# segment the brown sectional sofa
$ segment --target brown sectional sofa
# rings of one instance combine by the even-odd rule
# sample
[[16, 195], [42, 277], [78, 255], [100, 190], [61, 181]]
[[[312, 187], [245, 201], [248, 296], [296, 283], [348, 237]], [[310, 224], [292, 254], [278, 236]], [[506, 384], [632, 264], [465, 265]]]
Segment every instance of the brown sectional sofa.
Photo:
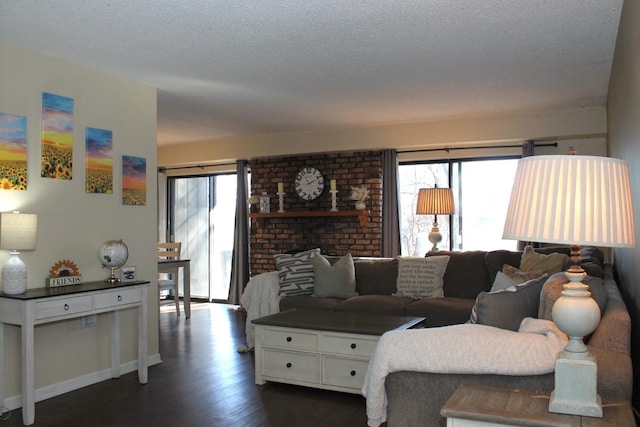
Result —
[[[478, 293], [489, 291], [497, 274], [505, 263], [519, 268], [522, 252], [500, 251], [439, 252], [426, 255], [446, 255], [450, 257], [444, 276], [444, 297], [428, 298], [418, 300], [395, 296], [398, 261], [394, 259], [354, 259], [357, 295], [347, 299], [306, 296], [281, 297], [279, 305], [281, 311], [296, 308], [309, 308], [342, 311], [357, 311], [384, 314], [397, 314], [425, 317], [425, 327], [436, 327], [468, 322]], [[543, 390], [553, 390], [554, 374], [534, 376], [468, 375], [437, 374], [425, 372], [393, 372], [386, 378], [385, 385], [388, 399], [387, 426], [430, 426], [445, 425], [439, 414], [440, 409], [459, 385], [467, 383], [487, 384]], [[588, 344], [598, 363], [598, 391], [603, 396], [630, 400], [632, 389], [632, 371], [630, 355], [630, 318], [615, 281], [611, 266], [604, 263], [604, 256], [600, 250], [593, 248], [582, 248], [583, 268], [590, 276], [601, 277], [606, 300], [603, 304], [602, 319], [598, 328], [589, 339]], [[569, 248], [542, 248], [535, 251], [544, 254], [556, 252], [569, 254]]]

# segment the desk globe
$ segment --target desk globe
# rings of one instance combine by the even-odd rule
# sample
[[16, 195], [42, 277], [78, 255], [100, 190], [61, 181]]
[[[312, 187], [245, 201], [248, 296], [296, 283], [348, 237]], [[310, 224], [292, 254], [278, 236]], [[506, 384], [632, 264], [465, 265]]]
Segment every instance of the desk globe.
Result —
[[128, 249], [125, 243], [121, 240], [111, 240], [104, 243], [99, 250], [99, 258], [104, 267], [110, 268], [111, 272], [110, 277], [104, 280], [106, 282], [119, 282], [120, 280], [115, 274], [115, 270], [125, 264], [128, 258]]

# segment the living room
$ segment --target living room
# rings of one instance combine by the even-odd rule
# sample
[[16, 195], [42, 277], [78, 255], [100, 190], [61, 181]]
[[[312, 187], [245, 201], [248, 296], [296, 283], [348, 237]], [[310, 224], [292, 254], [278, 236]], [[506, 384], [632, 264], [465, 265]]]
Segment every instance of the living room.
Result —
[[[2, 192], [0, 211], [17, 209], [38, 214], [38, 245], [35, 251], [25, 252], [21, 256], [29, 268], [30, 287], [43, 286], [50, 269], [57, 261], [67, 259], [76, 263], [87, 280], [101, 280], [107, 274], [95, 256], [101, 244], [110, 239], [124, 239], [129, 248], [131, 265], [135, 265], [138, 278], [150, 278], [156, 275], [157, 197], [156, 168], [204, 164], [222, 170], [231, 159], [274, 158], [349, 151], [366, 151], [394, 148], [407, 153], [425, 146], [425, 141], [433, 141], [436, 147], [502, 145], [506, 141], [557, 139], [588, 135], [606, 135], [606, 155], [627, 160], [630, 164], [635, 206], [639, 201], [640, 176], [634, 168], [640, 158], [640, 127], [635, 119], [640, 109], [640, 91], [638, 87], [638, 30], [632, 25], [640, 19], [640, 9], [636, 2], [626, 1], [623, 7], [605, 106], [538, 112], [534, 114], [517, 113], [493, 117], [455, 118], [446, 120], [357, 128], [274, 134], [189, 143], [157, 147], [157, 94], [154, 88], [0, 40], [0, 112], [27, 116], [29, 179], [28, 191]], [[114, 130], [114, 158], [129, 155], [147, 158], [147, 198], [145, 206], [122, 206], [115, 194], [103, 196], [85, 193], [82, 179], [68, 181], [46, 180], [38, 178], [41, 99], [43, 91], [70, 96], [77, 102], [76, 120], [87, 125]], [[102, 350], [109, 342], [108, 321], [100, 318], [96, 329], [84, 329], [75, 323], [50, 325], [38, 334], [39, 346], [35, 358], [39, 400], [97, 381], [110, 364]], [[621, 288], [634, 323], [632, 333], [634, 368], [640, 369], [639, 335], [640, 299], [637, 285], [640, 275], [636, 261], [640, 253], [637, 249], [614, 249], [611, 254]], [[5, 326], [5, 407], [19, 408], [20, 382], [20, 329]], [[150, 364], [159, 362], [158, 314], [156, 310], [148, 310]], [[135, 330], [133, 326], [123, 330], [122, 360], [136, 361]], [[77, 143], [73, 148], [79, 166], [84, 155], [83, 143]], [[122, 322], [136, 324], [134, 313], [123, 313]], [[77, 335], [78, 339], [68, 340], [69, 333]], [[638, 396], [634, 396], [635, 407], [640, 407]], [[635, 377], [636, 390], [640, 389], [640, 381]], [[9, 254], [2, 250], [2, 263]]]

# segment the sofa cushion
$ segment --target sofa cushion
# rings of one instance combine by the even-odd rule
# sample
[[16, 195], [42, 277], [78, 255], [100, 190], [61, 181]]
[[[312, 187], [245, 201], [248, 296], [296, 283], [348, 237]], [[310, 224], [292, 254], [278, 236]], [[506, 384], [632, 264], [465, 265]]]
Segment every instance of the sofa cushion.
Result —
[[540, 300], [540, 296], [541, 290], [549, 275], [543, 276], [505, 290], [493, 292], [481, 292], [476, 299], [469, 322], [487, 325], [509, 330], [518, 331], [522, 320], [527, 317], [537, 317]]
[[[564, 285], [569, 282], [564, 272], [560, 272], [553, 275], [546, 280], [541, 292], [539, 309], [538, 314], [538, 318], [549, 320], [553, 320], [552, 315], [552, 309], [557, 299], [561, 297], [561, 293]], [[598, 305], [601, 313], [603, 313], [608, 299], [607, 292], [602, 278], [590, 276], [585, 276], [582, 281], [584, 284], [588, 285], [591, 296]]]
[[398, 259], [361, 259], [354, 260], [356, 283], [356, 291], [361, 295], [392, 295], [396, 290], [396, 283], [398, 272]]
[[406, 307], [413, 299], [406, 297], [399, 297], [387, 295], [359, 295], [359, 296], [347, 299], [342, 302], [336, 307], [336, 311], [367, 312], [383, 315], [403, 315]]
[[475, 299], [479, 292], [486, 291], [490, 289], [493, 279], [490, 281], [488, 277], [488, 271], [485, 262], [485, 251], [466, 251], [460, 252], [444, 251], [428, 252], [426, 257], [446, 255], [450, 257], [444, 277], [444, 295], [448, 297]]
[[280, 311], [284, 311], [295, 308], [300, 309], [309, 309], [334, 310], [344, 299], [328, 297], [326, 298], [313, 297], [310, 295], [301, 295], [297, 296], [285, 297], [280, 299], [279, 306]]
[[355, 291], [356, 285], [354, 263], [350, 253], [342, 257], [332, 265], [326, 258], [317, 253], [313, 258], [314, 274], [314, 285], [312, 297], [327, 297], [348, 298], [357, 295]]
[[560, 253], [541, 254], [535, 251], [532, 246], [526, 246], [522, 255], [519, 268], [524, 272], [537, 271], [544, 271], [551, 275], [566, 270], [570, 261], [567, 255]]
[[437, 327], [465, 323], [470, 317], [474, 303], [474, 299], [445, 297], [439, 298], [431, 298], [418, 300], [410, 302], [405, 308], [405, 315], [416, 317], [425, 317], [425, 321], [421, 324], [425, 327]]
[[397, 291], [392, 295], [418, 299], [425, 298], [440, 297], [444, 296], [443, 289], [443, 277], [449, 260], [449, 256], [433, 256], [428, 258], [416, 257], [398, 257], [398, 262]]
[[313, 259], [314, 255], [320, 253], [320, 249], [314, 249], [293, 254], [278, 254], [274, 255], [277, 269], [279, 273], [280, 285], [280, 295], [286, 296], [301, 295], [309, 295], [313, 293], [314, 279], [314, 274]]

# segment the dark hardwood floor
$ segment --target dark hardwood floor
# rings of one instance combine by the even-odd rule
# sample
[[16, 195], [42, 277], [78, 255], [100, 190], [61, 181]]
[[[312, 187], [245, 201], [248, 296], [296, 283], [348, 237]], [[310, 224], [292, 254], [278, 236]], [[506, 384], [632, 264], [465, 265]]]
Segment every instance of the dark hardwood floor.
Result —
[[[36, 407], [35, 426], [92, 426], [144, 427], [205, 426], [337, 426], [366, 426], [365, 400], [362, 396], [273, 383], [257, 386], [254, 382], [254, 353], [237, 353], [238, 345], [244, 343], [244, 315], [233, 306], [204, 303], [192, 304], [192, 318], [177, 317], [172, 302], [163, 302], [160, 318], [160, 347], [163, 363], [150, 367], [148, 385], [138, 384], [137, 372], [124, 375], [118, 379], [106, 381], [37, 403]], [[3, 415], [9, 419], [0, 421], [0, 426], [22, 426], [21, 409]]]

